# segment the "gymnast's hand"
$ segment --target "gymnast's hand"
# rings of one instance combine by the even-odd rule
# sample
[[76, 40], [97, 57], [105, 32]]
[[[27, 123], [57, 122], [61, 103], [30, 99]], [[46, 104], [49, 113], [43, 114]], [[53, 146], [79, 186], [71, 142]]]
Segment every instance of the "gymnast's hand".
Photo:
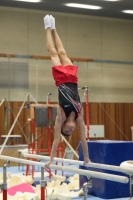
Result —
[[46, 168], [49, 169], [51, 168], [49, 167], [52, 162], [53, 161], [48, 161], [45, 165]]
[[87, 167], [87, 164], [91, 163], [91, 161], [92, 160], [88, 159], [84, 161], [83, 166]]

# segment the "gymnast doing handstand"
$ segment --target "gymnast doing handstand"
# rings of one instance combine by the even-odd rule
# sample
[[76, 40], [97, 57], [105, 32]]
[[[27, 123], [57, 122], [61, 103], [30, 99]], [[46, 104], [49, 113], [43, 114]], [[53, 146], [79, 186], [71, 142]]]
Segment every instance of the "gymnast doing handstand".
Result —
[[86, 163], [90, 162], [88, 152], [88, 148], [86, 140], [85, 131], [85, 124], [83, 118], [83, 110], [78, 93], [78, 84], [77, 86], [78, 80], [77, 75], [76, 75], [78, 68], [76, 65], [75, 67], [69, 58], [68, 58], [62, 43], [55, 27], [55, 18], [51, 15], [46, 15], [44, 18], [44, 25], [46, 32], [46, 38], [47, 48], [50, 55], [53, 67], [52, 68], [52, 72], [55, 83], [58, 89], [58, 93], [59, 105], [57, 109], [57, 114], [55, 122], [55, 128], [54, 139], [52, 147], [50, 159], [46, 164], [45, 166], [48, 167], [52, 162], [60, 141], [60, 134], [64, 135], [65, 136], [70, 136], [73, 132], [77, 124], [80, 132], [80, 138], [84, 156], [84, 162]]

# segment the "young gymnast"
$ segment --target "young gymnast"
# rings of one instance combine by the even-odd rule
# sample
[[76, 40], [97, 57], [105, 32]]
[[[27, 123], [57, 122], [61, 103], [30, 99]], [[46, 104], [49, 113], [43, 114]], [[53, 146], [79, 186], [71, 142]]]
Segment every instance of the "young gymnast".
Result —
[[52, 147], [50, 160], [44, 165], [48, 168], [51, 163], [53, 160], [60, 141], [60, 134], [63, 134], [65, 136], [70, 136], [73, 132], [77, 124], [80, 132], [80, 138], [84, 156], [84, 162], [87, 163], [89, 162], [88, 148], [86, 140], [85, 131], [85, 126], [83, 118], [83, 110], [78, 93], [78, 79], [76, 74], [78, 69], [78, 67], [73, 65], [73, 64], [69, 58], [68, 58], [62, 43], [57, 32], [55, 25], [55, 18], [51, 15], [46, 15], [44, 18], [44, 25], [46, 32], [46, 38], [47, 48], [49, 52], [51, 59], [53, 67], [52, 68], [52, 72], [55, 82], [56, 85], [58, 89], [58, 93], [59, 105], [57, 109], [57, 114], [55, 122], [55, 126], [54, 141]]

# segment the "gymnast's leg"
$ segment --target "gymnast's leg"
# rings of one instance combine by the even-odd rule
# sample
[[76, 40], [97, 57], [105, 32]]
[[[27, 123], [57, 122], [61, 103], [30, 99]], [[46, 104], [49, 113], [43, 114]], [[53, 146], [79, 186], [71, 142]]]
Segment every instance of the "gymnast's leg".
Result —
[[51, 31], [51, 23], [49, 15], [46, 15], [44, 18], [44, 24], [46, 32], [46, 38], [47, 48], [49, 52], [51, 58], [52, 64], [53, 66], [57, 66], [61, 65], [61, 63], [59, 57], [55, 48], [54, 45], [52, 38]]
[[55, 26], [55, 18], [51, 15], [50, 14], [51, 28], [53, 37], [56, 49], [57, 49], [57, 52], [60, 59], [62, 65], [65, 66], [69, 65], [73, 65], [71, 61], [68, 57], [61, 41], [58, 34], [56, 29]]

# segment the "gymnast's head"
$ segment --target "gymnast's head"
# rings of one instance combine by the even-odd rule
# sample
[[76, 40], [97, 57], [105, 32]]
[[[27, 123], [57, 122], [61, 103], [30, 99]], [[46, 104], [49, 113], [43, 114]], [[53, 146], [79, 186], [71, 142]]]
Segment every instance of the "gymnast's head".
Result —
[[65, 120], [61, 128], [61, 134], [64, 136], [71, 136], [76, 126], [76, 121], [75, 120], [71, 121], [69, 121]]

